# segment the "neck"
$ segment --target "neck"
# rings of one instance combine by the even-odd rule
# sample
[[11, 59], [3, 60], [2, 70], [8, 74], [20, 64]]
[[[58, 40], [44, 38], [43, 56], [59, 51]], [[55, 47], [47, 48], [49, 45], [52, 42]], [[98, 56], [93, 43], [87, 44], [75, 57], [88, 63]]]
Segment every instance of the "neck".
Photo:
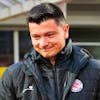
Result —
[[55, 58], [50, 58], [51, 65], [52, 63], [54, 66], [55, 62]]

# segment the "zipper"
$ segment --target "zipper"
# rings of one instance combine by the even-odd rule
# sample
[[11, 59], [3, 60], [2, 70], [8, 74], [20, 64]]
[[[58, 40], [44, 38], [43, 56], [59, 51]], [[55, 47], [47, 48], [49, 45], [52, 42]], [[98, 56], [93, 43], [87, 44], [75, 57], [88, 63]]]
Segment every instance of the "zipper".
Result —
[[54, 80], [55, 92], [55, 96], [56, 100], [60, 100], [58, 89], [58, 85], [57, 82], [58, 84], [57, 80], [58, 76], [57, 78], [57, 70], [55, 65], [53, 65], [53, 68]]

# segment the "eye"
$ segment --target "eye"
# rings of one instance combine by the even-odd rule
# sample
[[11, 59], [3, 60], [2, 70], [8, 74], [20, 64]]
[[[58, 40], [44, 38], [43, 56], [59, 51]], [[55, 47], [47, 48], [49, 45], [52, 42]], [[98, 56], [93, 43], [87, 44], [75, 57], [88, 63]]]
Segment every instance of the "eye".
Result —
[[55, 33], [54, 32], [50, 32], [46, 35], [51, 38], [54, 37]]
[[38, 35], [32, 35], [32, 39], [33, 38], [37, 40], [41, 37]]

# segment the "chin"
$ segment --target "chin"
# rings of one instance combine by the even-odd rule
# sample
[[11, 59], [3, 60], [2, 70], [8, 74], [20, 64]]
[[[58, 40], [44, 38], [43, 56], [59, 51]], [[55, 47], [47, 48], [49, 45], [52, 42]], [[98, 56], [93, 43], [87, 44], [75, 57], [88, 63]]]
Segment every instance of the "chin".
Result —
[[42, 56], [45, 58], [50, 59], [55, 57], [55, 54], [49, 54], [51, 53], [47, 54], [43, 54]]
[[41, 55], [45, 58], [50, 58], [52, 56], [45, 55]]

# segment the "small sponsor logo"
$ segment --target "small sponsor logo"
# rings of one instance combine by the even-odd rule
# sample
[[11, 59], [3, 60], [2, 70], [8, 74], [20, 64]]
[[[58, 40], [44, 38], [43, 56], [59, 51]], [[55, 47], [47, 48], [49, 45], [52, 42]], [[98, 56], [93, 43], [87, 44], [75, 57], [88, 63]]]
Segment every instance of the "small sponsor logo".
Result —
[[33, 91], [33, 89], [34, 91], [33, 86], [29, 86], [28, 88], [23, 90], [23, 94], [24, 93], [27, 91]]

